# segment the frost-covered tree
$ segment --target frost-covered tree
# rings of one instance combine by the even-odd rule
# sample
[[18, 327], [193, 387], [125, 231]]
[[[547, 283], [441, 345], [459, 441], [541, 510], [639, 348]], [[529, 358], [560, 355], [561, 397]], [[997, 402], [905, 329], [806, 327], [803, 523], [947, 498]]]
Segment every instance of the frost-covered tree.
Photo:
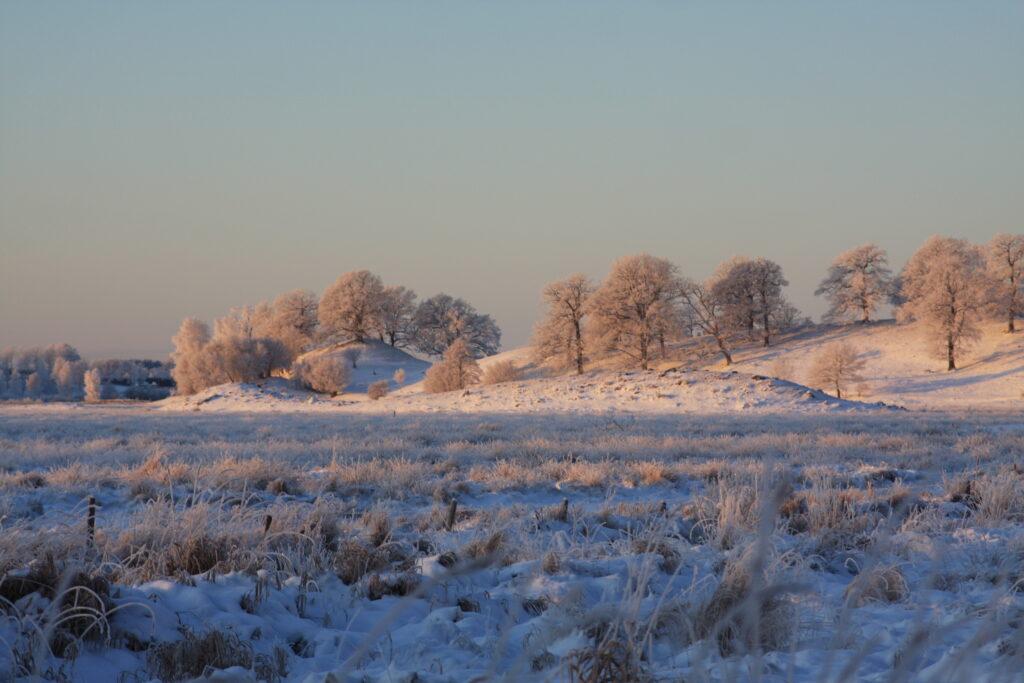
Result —
[[442, 293], [420, 303], [416, 310], [413, 321], [415, 332], [414, 347], [421, 352], [435, 356], [443, 355], [456, 340], [461, 338], [475, 358], [494, 354], [499, 350], [501, 332], [491, 316], [478, 313], [474, 307], [460, 298], [455, 298]]
[[42, 358], [44, 363], [51, 369], [58, 358], [62, 358], [68, 361], [77, 361], [82, 359], [76, 349], [67, 343], [50, 344], [43, 348], [39, 354]]
[[899, 308], [898, 315], [901, 320], [917, 320], [923, 323], [931, 340], [938, 342], [949, 371], [956, 369], [956, 359], [967, 344], [979, 335], [978, 322], [987, 303], [987, 297], [991, 284], [983, 251], [965, 240], [934, 236], [926, 241], [913, 255], [901, 273], [901, 297], [905, 303]]
[[889, 300], [893, 290], [893, 277], [888, 265], [886, 251], [869, 242], [848, 251], [835, 258], [826, 276], [815, 292], [816, 296], [825, 295], [831, 304], [826, 319], [839, 321], [853, 318], [864, 324], [869, 321], [872, 314]]
[[340, 276], [337, 281], [326, 290], [321, 299], [318, 313], [320, 325], [326, 334], [335, 338], [348, 339], [363, 342], [379, 327], [384, 291], [383, 283], [378, 276], [366, 270], [347, 272]]
[[406, 372], [404, 368], [398, 368], [394, 373], [392, 378], [396, 385], [400, 387], [403, 386], [406, 380]]
[[712, 279], [701, 283], [683, 279], [680, 286], [680, 297], [684, 306], [689, 312], [689, 319], [700, 332], [711, 337], [728, 366], [732, 364], [732, 328], [729, 326], [724, 303], [715, 295], [716, 280]]
[[84, 379], [85, 401], [92, 403], [99, 402], [103, 397], [102, 375], [97, 368], [92, 368], [84, 373]]
[[276, 297], [270, 307], [270, 314], [264, 325], [260, 329], [261, 336], [267, 336], [280, 340], [295, 357], [308, 350], [316, 338], [318, 323], [318, 300], [316, 294], [307, 290], [297, 289]]
[[252, 339], [265, 334], [264, 330], [268, 327], [271, 316], [271, 305], [265, 301], [253, 306], [244, 306], [232, 308], [227, 316], [214, 320], [214, 337], [224, 338], [229, 337], [238, 337], [248, 339]]
[[414, 291], [402, 286], [389, 286], [384, 288], [378, 320], [378, 330], [380, 338], [394, 347], [401, 347], [409, 345], [412, 341], [414, 328], [413, 319], [416, 309], [415, 301], [416, 295]]
[[633, 360], [643, 369], [648, 369], [651, 345], [658, 340], [659, 331], [669, 324], [666, 319], [678, 295], [680, 283], [674, 266], [669, 261], [645, 254], [622, 257], [613, 263], [610, 274], [590, 298], [587, 309], [588, 317], [587, 330], [596, 347], [605, 352], [618, 352]]
[[249, 338], [232, 335], [219, 336], [215, 334], [214, 338], [203, 349], [201, 355], [203, 367], [207, 370], [205, 386], [213, 386], [227, 382], [252, 382], [259, 379], [270, 377], [275, 371], [285, 369], [291, 365], [292, 358], [286, 347], [278, 340], [265, 337]]
[[480, 381], [481, 371], [468, 345], [464, 339], [456, 338], [444, 353], [443, 360], [433, 365], [428, 369], [424, 381], [424, 390], [428, 393], [438, 393], [463, 389]]
[[204, 388], [228, 382], [249, 382], [266, 377], [289, 366], [293, 356], [287, 347], [279, 340], [268, 337], [249, 337], [236, 326], [235, 320], [221, 319], [217, 321], [215, 334], [211, 338], [207, 324], [194, 318], [186, 318], [173, 340], [175, 348], [171, 355], [175, 365], [172, 373], [179, 394], [187, 395], [192, 394]]
[[987, 245], [988, 268], [994, 284], [992, 302], [996, 314], [1007, 320], [1007, 332], [1015, 332], [1015, 320], [1024, 310], [1024, 235], [998, 234]]
[[177, 333], [172, 339], [174, 350], [170, 355], [174, 365], [172, 373], [179, 394], [190, 395], [208, 386], [206, 374], [210, 369], [204, 367], [202, 352], [211, 339], [209, 327], [205, 322], [189, 316], [183, 322]]
[[817, 385], [831, 388], [837, 398], [842, 398], [847, 386], [852, 383], [864, 381], [861, 374], [865, 366], [865, 362], [852, 345], [843, 342], [828, 345], [815, 356], [811, 369], [811, 379]]
[[551, 283], [544, 288], [542, 295], [547, 305], [545, 316], [535, 327], [532, 343], [535, 358], [540, 363], [555, 361], [561, 367], [574, 367], [577, 374], [583, 374], [585, 354], [584, 320], [587, 302], [595, 287], [585, 274], [574, 274], [563, 280]]
[[26, 395], [33, 398], [41, 396], [45, 393], [45, 381], [38, 371], [30, 374], [26, 380], [25, 389]]
[[79, 394], [82, 390], [86, 366], [84, 362], [80, 360], [70, 361], [63, 357], [58, 357], [55, 361], [53, 374], [56, 381], [58, 389], [65, 397], [72, 398]]
[[746, 330], [752, 340], [759, 331], [764, 346], [769, 346], [772, 333], [780, 328], [780, 320], [794, 316], [792, 310], [782, 293], [782, 288], [788, 285], [778, 264], [766, 258], [747, 259], [742, 257], [734, 257], [716, 270], [715, 296], [723, 304], [730, 326]]

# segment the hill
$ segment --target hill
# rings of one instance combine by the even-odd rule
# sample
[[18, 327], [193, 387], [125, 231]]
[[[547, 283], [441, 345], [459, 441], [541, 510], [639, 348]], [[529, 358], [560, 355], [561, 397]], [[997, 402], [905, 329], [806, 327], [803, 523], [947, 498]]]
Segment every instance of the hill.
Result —
[[[1002, 323], [985, 323], [979, 340], [964, 353], [957, 370], [948, 373], [920, 324], [897, 324], [893, 319], [862, 325], [856, 324], [844, 326], [824, 325], [810, 327], [780, 338], [769, 348], [752, 344], [738, 349], [732, 370], [776, 376], [798, 383], [811, 384], [810, 369], [816, 355], [828, 344], [841, 341], [852, 345], [866, 361], [863, 388], [853, 393], [853, 398], [899, 404], [911, 408], [1004, 408], [1021, 406], [1024, 390], [1024, 333], [1006, 334]], [[721, 368], [721, 362], [713, 361], [704, 367]]]

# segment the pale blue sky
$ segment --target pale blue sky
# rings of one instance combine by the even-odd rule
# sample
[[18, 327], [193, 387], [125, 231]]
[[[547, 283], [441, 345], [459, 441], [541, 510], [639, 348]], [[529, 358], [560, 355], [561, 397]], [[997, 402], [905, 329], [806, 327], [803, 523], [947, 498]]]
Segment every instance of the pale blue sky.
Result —
[[685, 274], [702, 279], [733, 253], [775, 258], [790, 278], [789, 297], [809, 315], [823, 312], [812, 293], [832, 256], [868, 240], [887, 248], [897, 269], [927, 235], [943, 234], [985, 241], [996, 232], [1024, 232], [1024, 2], [506, 2], [335, 3], [185, 2], [0, 3], [0, 347], [68, 341], [88, 355], [162, 355], [184, 315], [211, 318], [300, 286], [320, 292], [343, 271], [365, 267], [426, 297], [445, 290], [497, 318], [509, 347], [525, 342], [539, 311], [539, 289], [547, 282], [581, 270], [602, 278], [614, 257], [644, 251], [671, 259]]

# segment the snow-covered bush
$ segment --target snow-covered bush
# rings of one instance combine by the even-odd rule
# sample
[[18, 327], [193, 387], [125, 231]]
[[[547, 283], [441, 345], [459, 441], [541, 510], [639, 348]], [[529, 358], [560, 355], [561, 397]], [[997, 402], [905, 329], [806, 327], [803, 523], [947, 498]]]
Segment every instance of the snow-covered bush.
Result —
[[523, 376], [522, 370], [511, 361], [499, 361], [491, 363], [482, 372], [481, 384], [490, 385], [506, 382], [522, 380]]
[[368, 397], [374, 400], [378, 400], [386, 396], [389, 388], [389, 384], [387, 380], [379, 380], [370, 384], [367, 391]]
[[435, 364], [428, 369], [424, 382], [424, 390], [428, 393], [438, 393], [463, 389], [470, 385], [478, 383], [480, 379], [480, 369], [463, 338], [457, 338], [444, 354], [443, 360]]
[[173, 340], [175, 348], [171, 355], [175, 365], [172, 375], [177, 385], [178, 393], [184, 395], [192, 394], [204, 388], [230, 382], [251, 382], [258, 379], [269, 377], [276, 371], [283, 370], [291, 364], [292, 355], [285, 343], [270, 337], [248, 337], [240, 326], [238, 317], [217, 320], [217, 331], [212, 338], [205, 323], [194, 318], [186, 318]]
[[334, 396], [345, 391], [351, 381], [351, 373], [345, 360], [329, 355], [322, 355], [300, 361], [293, 369], [293, 380], [298, 386]]

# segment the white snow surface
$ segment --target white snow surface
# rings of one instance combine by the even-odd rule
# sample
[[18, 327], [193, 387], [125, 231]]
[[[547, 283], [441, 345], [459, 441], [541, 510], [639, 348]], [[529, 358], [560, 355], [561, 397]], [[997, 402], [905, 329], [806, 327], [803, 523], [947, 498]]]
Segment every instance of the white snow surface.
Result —
[[578, 413], [714, 413], [751, 410], [802, 413], [880, 409], [886, 406], [839, 399], [788, 381], [736, 372], [671, 369], [658, 371], [597, 372], [588, 374], [526, 380], [485, 386], [474, 386], [466, 390], [430, 395], [413, 386], [375, 402], [363, 395], [351, 393], [330, 399], [318, 394], [292, 389], [285, 380], [271, 379], [256, 385], [239, 383], [217, 386], [188, 397], [173, 397], [160, 402], [160, 408], [166, 410], [195, 410], [213, 412], [254, 411], [331, 411], [349, 413], [412, 412], [525, 413], [547, 412]]

